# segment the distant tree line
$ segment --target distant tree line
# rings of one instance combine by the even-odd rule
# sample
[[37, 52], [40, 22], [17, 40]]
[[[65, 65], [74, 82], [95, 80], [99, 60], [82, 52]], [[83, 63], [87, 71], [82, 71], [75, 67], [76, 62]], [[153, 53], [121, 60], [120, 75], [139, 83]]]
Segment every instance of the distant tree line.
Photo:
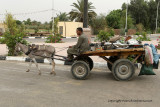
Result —
[[[128, 6], [127, 28], [130, 29], [135, 29], [139, 32], [145, 31], [148, 33], [154, 33], [156, 28], [157, 7], [159, 0], [131, 0]], [[124, 33], [126, 21], [126, 10], [127, 4], [125, 3], [122, 4], [122, 9], [112, 10], [107, 16], [102, 14], [98, 15], [94, 12], [95, 6], [94, 8], [93, 3], [89, 2], [88, 7], [88, 18], [89, 24], [92, 28], [94, 32], [94, 34], [97, 34], [101, 31], [99, 30], [103, 30], [107, 28], [120, 29], [122, 30], [122, 33]], [[69, 14], [71, 20], [73, 20], [83, 22], [83, 5], [84, 0], [77, 0], [77, 3], [73, 3], [72, 7], [73, 6], [74, 7], [72, 10]], [[160, 7], [159, 9], [158, 26], [160, 25]], [[160, 34], [160, 30], [159, 28], [159, 32]]]
[[[142, 32], [140, 31], [145, 31], [148, 33], [154, 33], [156, 28], [157, 7], [157, 5], [160, 0], [130, 0], [130, 2], [128, 5], [128, 15], [127, 20], [128, 18], [127, 24], [128, 22], [127, 27], [129, 29], [137, 29], [137, 31]], [[99, 15], [98, 16], [94, 10], [96, 8], [94, 7], [92, 2], [89, 2], [88, 5], [88, 18], [89, 24], [92, 28], [94, 32], [94, 34], [97, 34], [101, 31], [99, 30], [103, 30], [107, 28], [120, 29], [124, 32], [126, 21], [126, 8], [127, 4], [125, 3], [124, 2], [121, 9], [113, 10], [107, 15], [101, 14]], [[56, 19], [58, 16], [60, 22], [61, 21], [72, 21], [83, 22], [84, 4], [84, 0], [76, 0], [78, 1], [70, 5], [74, 8], [68, 13], [65, 12], [57, 14]], [[19, 25], [23, 24], [25, 25], [25, 29], [34, 29], [36, 33], [37, 31], [38, 33], [39, 29], [45, 29], [49, 32], [51, 30], [52, 26], [52, 20], [49, 22], [42, 23], [34, 20], [32, 21], [30, 18], [22, 22], [18, 20], [15, 22]], [[158, 19], [158, 27], [160, 24], [160, 16]], [[160, 7], [159, 9], [159, 17], [160, 15]], [[160, 33], [160, 28], [159, 31]]]
[[[137, 29], [138, 32], [146, 31], [148, 33], [154, 33], [156, 28], [156, 24], [157, 10], [157, 6], [159, 1], [157, 0], [148, 0], [150, 1], [142, 0], [131, 0], [128, 6], [128, 21], [127, 28], [130, 29]], [[105, 29], [106, 27], [104, 25], [100, 24], [96, 24], [97, 20], [100, 23], [105, 23], [106, 20], [106, 26], [108, 26], [110, 28], [118, 29], [122, 29], [124, 32], [126, 21], [126, 8], [127, 4], [125, 3], [124, 2], [121, 9], [113, 10], [105, 17], [104, 15], [101, 15], [97, 17], [93, 21], [93, 26], [95, 33], [97, 33], [96, 29], [101, 28]], [[160, 7], [159, 10], [158, 27], [160, 24]], [[160, 34], [160, 29], [158, 31]]]

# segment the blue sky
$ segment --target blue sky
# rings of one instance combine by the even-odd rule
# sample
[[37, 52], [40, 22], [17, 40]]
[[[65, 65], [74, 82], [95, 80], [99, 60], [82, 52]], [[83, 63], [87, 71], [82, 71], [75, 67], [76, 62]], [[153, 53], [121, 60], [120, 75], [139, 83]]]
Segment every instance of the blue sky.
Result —
[[[25, 13], [38, 11], [50, 9], [52, 8], [52, 0], [0, 0], [0, 14], [6, 13], [6, 11], [9, 12], [13, 13], [11, 14], [18, 13]], [[127, 0], [90, 0], [88, 1], [92, 2], [95, 7], [96, 7], [95, 11], [99, 14], [101, 13], [106, 14], [110, 12], [111, 10], [116, 9], [120, 9], [122, 4], [125, 2], [127, 2]], [[52, 14], [52, 12], [50, 11], [47, 12], [35, 14], [23, 15], [15, 15], [14, 17], [17, 19], [22, 20], [26, 20], [27, 18], [31, 18], [33, 20], [42, 21], [40, 22], [50, 21]], [[76, 2], [76, 0], [54, 0], [55, 8], [55, 9], [60, 11], [63, 12], [67, 12], [71, 11], [72, 7], [71, 6], [73, 2]], [[2, 15], [0, 15], [0, 20], [3, 20], [4, 18], [4, 16]]]

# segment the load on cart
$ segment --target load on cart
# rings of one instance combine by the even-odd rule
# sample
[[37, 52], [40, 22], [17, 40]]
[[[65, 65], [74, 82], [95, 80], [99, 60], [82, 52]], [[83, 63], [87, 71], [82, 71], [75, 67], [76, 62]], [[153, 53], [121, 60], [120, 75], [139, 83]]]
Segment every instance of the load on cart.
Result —
[[[78, 55], [76, 53], [74, 56], [73, 61], [74, 63], [72, 64], [71, 71], [72, 75], [77, 79], [78, 79], [82, 80], [87, 78], [93, 68], [94, 64], [92, 58], [91, 60], [90, 56], [98, 56], [102, 58], [106, 61], [107, 61], [107, 65], [109, 69], [112, 73], [116, 80], [131, 80], [135, 73], [135, 65], [138, 63], [142, 64], [142, 68], [140, 74], [141, 75], [154, 75], [154, 72], [152, 71], [153, 67], [152, 65], [154, 64], [157, 65], [159, 64], [159, 58], [157, 53], [156, 55], [156, 51], [153, 55], [152, 51], [156, 49], [155, 48], [152, 44], [152, 49], [150, 46], [146, 45], [144, 47], [141, 42], [136, 40], [129, 36], [125, 38], [125, 43], [122, 44], [120, 41], [121, 36], [116, 36], [112, 38], [111, 38], [109, 42], [95, 43], [90, 44], [90, 50]], [[157, 58], [154, 60], [158, 60], [158, 63], [157, 61], [153, 61], [154, 59], [155, 56]], [[158, 66], [154, 68], [158, 69]]]

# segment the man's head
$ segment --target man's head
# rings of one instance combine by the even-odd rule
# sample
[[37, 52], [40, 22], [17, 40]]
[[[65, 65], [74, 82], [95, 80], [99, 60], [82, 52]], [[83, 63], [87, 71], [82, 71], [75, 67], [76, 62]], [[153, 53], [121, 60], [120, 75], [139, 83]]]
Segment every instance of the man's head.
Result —
[[78, 36], [82, 35], [83, 31], [84, 30], [80, 27], [76, 29], [78, 30], [76, 31]]

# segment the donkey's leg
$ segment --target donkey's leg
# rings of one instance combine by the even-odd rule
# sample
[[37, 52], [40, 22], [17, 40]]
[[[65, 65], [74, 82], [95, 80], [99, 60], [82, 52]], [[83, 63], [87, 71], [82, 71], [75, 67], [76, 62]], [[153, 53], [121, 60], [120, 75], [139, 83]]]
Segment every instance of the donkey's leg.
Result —
[[35, 58], [33, 58], [33, 60], [39, 72], [39, 75], [41, 75], [41, 71]]
[[53, 74], [56, 75], [55, 70], [55, 62], [53, 58], [52, 63], [52, 67], [53, 65], [52, 71], [53, 69]]
[[55, 64], [54, 60], [50, 59], [46, 59], [52, 64], [52, 70], [50, 74], [52, 74], [56, 75], [55, 70]]
[[25, 72], [30, 72], [30, 71], [32, 64], [32, 60], [30, 60], [29, 67], [27, 71]]

